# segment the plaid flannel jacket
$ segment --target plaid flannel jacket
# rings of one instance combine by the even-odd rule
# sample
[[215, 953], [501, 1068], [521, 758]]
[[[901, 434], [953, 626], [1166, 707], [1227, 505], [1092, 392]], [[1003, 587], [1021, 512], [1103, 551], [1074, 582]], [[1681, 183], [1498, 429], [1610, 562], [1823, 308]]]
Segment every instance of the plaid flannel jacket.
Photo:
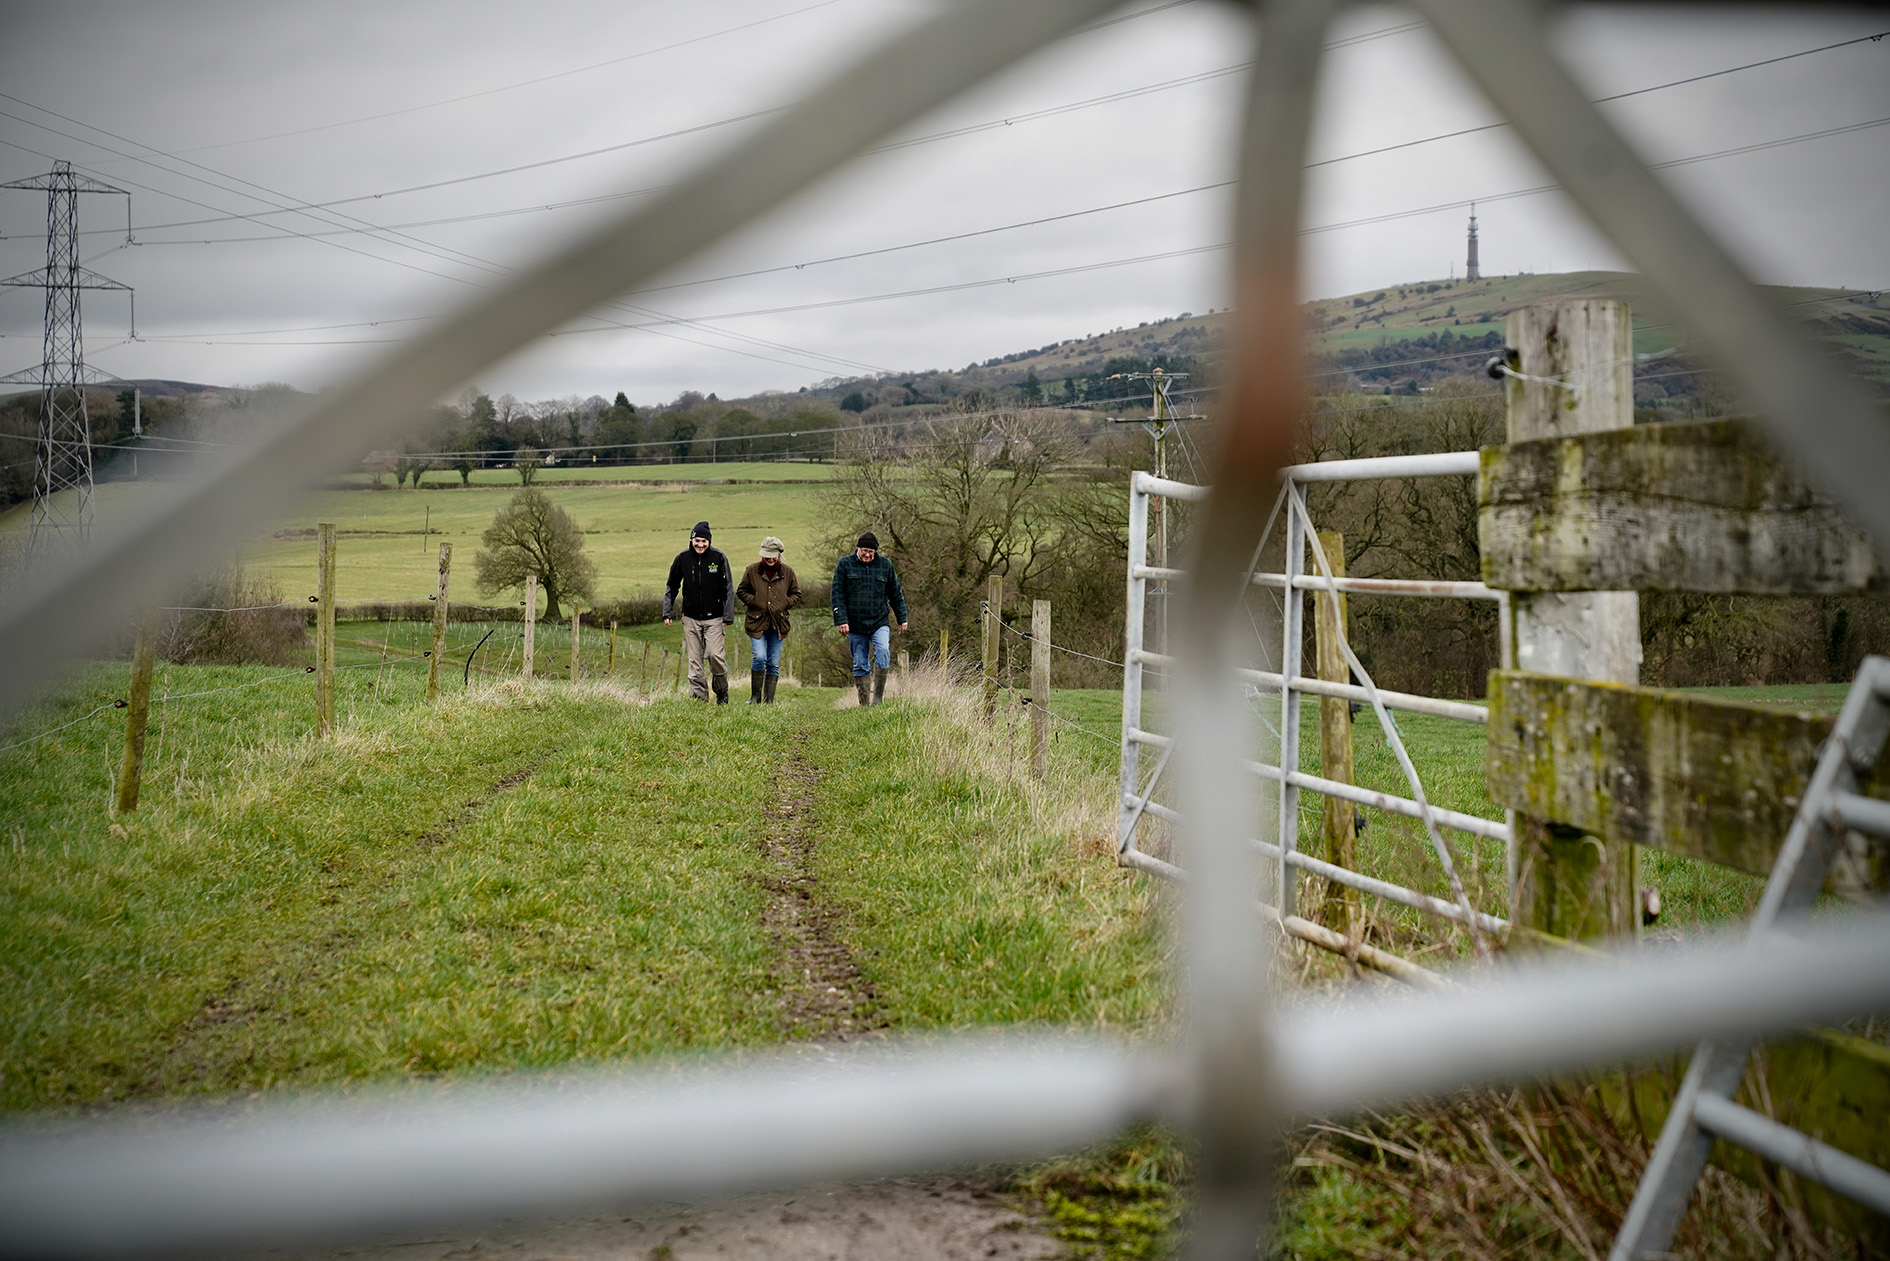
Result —
[[835, 626], [846, 624], [852, 633], [869, 633], [888, 623], [887, 612], [889, 602], [895, 615], [894, 623], [906, 623], [908, 619], [902, 586], [892, 563], [885, 555], [877, 555], [871, 564], [861, 562], [855, 553], [847, 553], [838, 562], [832, 579], [831, 602]]

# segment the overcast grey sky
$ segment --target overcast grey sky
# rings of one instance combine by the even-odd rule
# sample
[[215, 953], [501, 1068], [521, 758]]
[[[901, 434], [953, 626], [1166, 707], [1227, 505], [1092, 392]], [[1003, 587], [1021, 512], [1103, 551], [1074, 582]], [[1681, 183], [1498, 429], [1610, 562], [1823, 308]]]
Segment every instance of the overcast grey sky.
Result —
[[[93, 268], [137, 287], [139, 342], [127, 344], [127, 304], [116, 294], [87, 294], [88, 360], [120, 376], [324, 387], [581, 224], [673, 179], [732, 141], [766, 111], [933, 9], [919, 0], [716, 0], [712, 3], [339, 0], [322, 5], [0, 3], [0, 182], [43, 172], [55, 157], [130, 191], [137, 245], [123, 248], [123, 199], [83, 198], [84, 253]], [[1224, 250], [1097, 267], [1226, 241], [1232, 129], [1253, 44], [1242, 9], [1209, 1], [1130, 0], [1147, 14], [1071, 37], [932, 117], [714, 253], [682, 262], [665, 281], [487, 371], [478, 384], [526, 398], [617, 392], [651, 403], [691, 389], [731, 396], [870, 371], [943, 367], [1226, 302]], [[1663, 174], [1764, 281], [1869, 288], [1890, 286], [1890, 124], [1890, 89], [1890, 38], [1633, 96], [1604, 106], [1651, 161], [1683, 160], [1781, 140], [1789, 143], [1678, 166]], [[1504, 128], [1317, 167], [1306, 214], [1309, 298], [1461, 272], [1467, 199], [1478, 198], [1486, 274], [1621, 265], [1558, 193], [1504, 196], [1551, 183]], [[1883, 31], [1886, 19], [1844, 11], [1644, 10], [1624, 7], [1572, 12], [1559, 31], [1563, 55], [1595, 97], [1643, 89]], [[1497, 121], [1407, 10], [1351, 9], [1333, 36], [1312, 152], [1318, 162]], [[44, 265], [44, 195], [0, 190], [0, 276]], [[39, 361], [41, 294], [0, 289], [0, 372]], [[935, 244], [925, 241], [1150, 198], [1143, 204]], [[856, 302], [984, 280], [995, 284]]]

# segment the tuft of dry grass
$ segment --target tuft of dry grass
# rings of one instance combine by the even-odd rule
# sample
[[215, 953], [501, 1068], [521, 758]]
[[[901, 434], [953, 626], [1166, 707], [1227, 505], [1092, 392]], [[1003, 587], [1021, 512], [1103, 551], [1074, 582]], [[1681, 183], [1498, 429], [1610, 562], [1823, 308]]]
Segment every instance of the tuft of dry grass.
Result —
[[[1604, 1261], [1652, 1147], [1633, 1118], [1611, 1106], [1598, 1080], [1574, 1077], [1541, 1085], [1464, 1092], [1447, 1100], [1343, 1123], [1314, 1124], [1296, 1136], [1279, 1243], [1281, 1255], [1299, 1257], [1355, 1256], [1365, 1258], [1451, 1257], [1474, 1261], [1533, 1256]], [[1699, 1184], [1673, 1247], [1674, 1258], [1824, 1261], [1868, 1255], [1857, 1240], [1810, 1223], [1793, 1188], [1772, 1182], [1754, 1187], [1710, 1165]]]

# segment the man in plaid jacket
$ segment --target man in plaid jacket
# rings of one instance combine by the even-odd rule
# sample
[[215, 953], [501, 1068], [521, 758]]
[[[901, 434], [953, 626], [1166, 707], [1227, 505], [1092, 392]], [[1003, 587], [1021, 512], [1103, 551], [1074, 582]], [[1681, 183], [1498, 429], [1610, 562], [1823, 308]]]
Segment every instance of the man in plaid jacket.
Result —
[[848, 638], [852, 656], [852, 673], [860, 706], [875, 704], [883, 700], [886, 674], [890, 666], [890, 643], [889, 604], [901, 632], [908, 630], [907, 611], [900, 581], [891, 560], [878, 554], [877, 537], [870, 531], [859, 536], [855, 552], [841, 557], [835, 569], [830, 590], [835, 627]]

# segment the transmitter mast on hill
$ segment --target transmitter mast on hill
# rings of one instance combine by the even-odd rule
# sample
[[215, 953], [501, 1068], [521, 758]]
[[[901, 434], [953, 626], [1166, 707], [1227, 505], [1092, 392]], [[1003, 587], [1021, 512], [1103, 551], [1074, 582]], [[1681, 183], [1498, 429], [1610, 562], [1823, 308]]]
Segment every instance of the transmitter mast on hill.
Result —
[[41, 387], [41, 413], [38, 427], [29, 554], [36, 554], [56, 543], [69, 546], [86, 540], [93, 524], [93, 466], [85, 387], [103, 376], [85, 366], [80, 295], [82, 289], [130, 290], [127, 286], [82, 267], [79, 257], [78, 200], [81, 193], [119, 194], [127, 197], [127, 243], [131, 240], [128, 192], [75, 173], [63, 159], [50, 172], [0, 186], [48, 193], [47, 266], [43, 269], [0, 280], [0, 285], [40, 288], [46, 291], [43, 358], [40, 366], [0, 378]]
[[1475, 205], [1473, 201], [1469, 220], [1466, 271], [1465, 280], [1474, 281], [1481, 279], [1478, 252], [1478, 232]]

